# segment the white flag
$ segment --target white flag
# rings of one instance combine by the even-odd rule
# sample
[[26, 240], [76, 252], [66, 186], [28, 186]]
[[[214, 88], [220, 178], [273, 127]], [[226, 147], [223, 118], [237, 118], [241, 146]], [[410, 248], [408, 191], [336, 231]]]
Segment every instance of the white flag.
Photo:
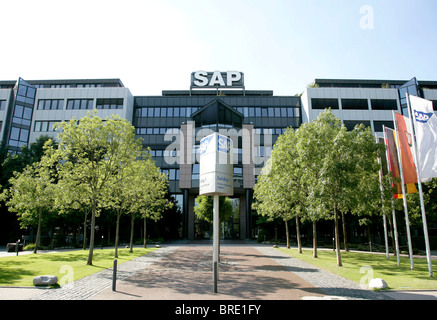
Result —
[[421, 179], [422, 182], [426, 182], [437, 176], [437, 118], [434, 112], [432, 101], [427, 100], [414, 96], [409, 96], [412, 110], [415, 128], [417, 147], [417, 153]]

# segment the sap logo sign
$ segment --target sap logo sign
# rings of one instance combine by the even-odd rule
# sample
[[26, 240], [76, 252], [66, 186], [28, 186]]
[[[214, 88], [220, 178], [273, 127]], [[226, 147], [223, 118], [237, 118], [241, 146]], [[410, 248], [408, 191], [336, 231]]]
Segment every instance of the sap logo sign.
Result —
[[428, 113], [417, 111], [415, 110], [414, 112], [416, 121], [418, 122], [425, 123], [428, 121], [433, 114], [434, 113]]
[[221, 152], [229, 153], [231, 148], [231, 139], [225, 136], [218, 135], [217, 146], [217, 150]]
[[206, 152], [211, 141], [213, 137], [213, 135], [211, 135], [206, 137], [201, 140], [200, 148], [199, 149], [200, 155], [202, 155]]
[[244, 86], [244, 73], [235, 71], [222, 72], [216, 71], [214, 72], [198, 71], [192, 73], [191, 80], [191, 86], [194, 87], [240, 87]]

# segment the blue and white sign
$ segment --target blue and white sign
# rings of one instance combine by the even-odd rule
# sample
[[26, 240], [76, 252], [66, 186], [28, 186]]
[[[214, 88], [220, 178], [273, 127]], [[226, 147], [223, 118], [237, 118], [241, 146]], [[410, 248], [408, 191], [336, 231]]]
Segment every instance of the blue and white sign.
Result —
[[233, 195], [233, 142], [229, 137], [216, 133], [214, 133], [202, 139], [200, 145], [200, 170], [199, 193], [201, 195], [211, 195], [215, 194], [224, 195]]
[[414, 111], [415, 118], [417, 122], [426, 123], [434, 113], [428, 113], [415, 110]]

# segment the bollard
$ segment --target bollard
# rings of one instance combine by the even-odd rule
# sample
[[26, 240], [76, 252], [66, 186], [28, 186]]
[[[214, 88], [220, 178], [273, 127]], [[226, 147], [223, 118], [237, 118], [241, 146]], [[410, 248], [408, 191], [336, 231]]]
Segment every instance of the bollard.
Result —
[[112, 281], [113, 279], [112, 286], [112, 291], [116, 291], [116, 284], [117, 268], [117, 259], [114, 259], [113, 266], [113, 277]]
[[20, 239], [19, 241], [18, 239], [15, 246], [16, 256], [18, 256], [19, 248]]

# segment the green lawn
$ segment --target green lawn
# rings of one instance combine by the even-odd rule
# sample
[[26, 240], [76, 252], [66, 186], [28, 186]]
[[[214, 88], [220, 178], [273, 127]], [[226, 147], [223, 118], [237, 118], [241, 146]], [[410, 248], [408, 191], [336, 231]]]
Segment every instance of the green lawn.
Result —
[[[0, 286], [33, 286], [33, 278], [38, 275], [56, 275], [59, 279], [58, 283], [67, 283], [113, 266], [114, 256], [114, 249], [94, 249], [93, 262], [92, 266], [87, 265], [88, 254], [88, 250], [80, 250], [64, 252], [31, 254], [5, 257], [0, 257]], [[119, 258], [117, 258], [117, 265], [148, 253], [157, 248], [134, 248], [133, 253], [129, 253], [129, 249], [119, 249]]]
[[[318, 258], [314, 259], [312, 249], [303, 250], [302, 254], [298, 253], [297, 249], [277, 248], [281, 251], [289, 255], [314, 265], [330, 272], [359, 283], [362, 278], [366, 279], [373, 278], [381, 278], [386, 281], [390, 289], [437, 289], [437, 280], [436, 276], [437, 268], [437, 261], [432, 259], [432, 266], [434, 277], [429, 276], [427, 260], [420, 258], [414, 258], [414, 270], [411, 270], [409, 257], [401, 257], [399, 267], [397, 264], [396, 256], [390, 255], [389, 260], [387, 260], [385, 255], [367, 253], [349, 252], [341, 251], [342, 267], [337, 267], [336, 253], [331, 250], [318, 250]], [[371, 268], [363, 266], [370, 266]]]

